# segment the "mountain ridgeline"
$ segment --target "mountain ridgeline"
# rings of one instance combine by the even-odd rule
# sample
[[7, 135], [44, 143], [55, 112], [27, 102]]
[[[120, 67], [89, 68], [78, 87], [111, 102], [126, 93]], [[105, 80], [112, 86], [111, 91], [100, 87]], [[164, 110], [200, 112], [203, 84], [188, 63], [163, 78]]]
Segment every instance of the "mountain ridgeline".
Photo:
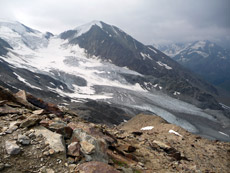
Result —
[[230, 51], [223, 48], [214, 43], [207, 40], [205, 41], [197, 41], [190, 43], [185, 43], [187, 44], [180, 43], [171, 45], [161, 46], [159, 47], [161, 51], [170, 56], [179, 63], [205, 79], [206, 80], [214, 85], [222, 88], [230, 92]]
[[188, 101], [195, 99], [202, 102], [199, 106], [203, 108], [212, 107], [210, 108], [219, 109], [215, 101], [209, 93], [216, 95], [218, 94], [217, 90], [211, 85], [197, 77], [196, 77], [189, 71], [184, 68], [167, 56], [158, 50], [151, 46], [147, 46], [141, 43], [130, 36], [117, 27], [106, 24], [102, 22], [97, 22], [85, 34], [79, 35], [78, 33], [80, 29], [76, 28], [76, 30], [70, 30], [60, 34], [61, 39], [68, 40], [69, 44], [76, 44], [85, 49], [88, 54], [100, 57], [103, 60], [111, 61], [114, 64], [121, 67], [126, 67], [145, 75], [142, 79], [133, 77], [130, 81], [130, 76], [126, 76], [127, 80], [134, 83], [139, 82], [144, 87], [144, 83], [149, 83], [154, 84], [158, 83], [168, 92], [172, 95], [176, 91], [180, 92], [185, 100]]
[[102, 123], [110, 125], [118, 124], [131, 118], [137, 114], [142, 112], [150, 114], [155, 114], [165, 119], [170, 123], [176, 124], [189, 131], [212, 139], [229, 140], [228, 136], [219, 133], [229, 134], [230, 120], [226, 117], [229, 117], [229, 108], [222, 105], [217, 101], [218, 91], [215, 87], [191, 72], [169, 57], [154, 47], [145, 45], [131, 37], [131, 36], [115, 26], [109, 25], [100, 21], [94, 21], [76, 28], [66, 31], [58, 35], [54, 35], [48, 32], [44, 33], [30, 28], [18, 22], [0, 20], [0, 85], [13, 91], [24, 90], [49, 102], [68, 107], [79, 114], [83, 118], [95, 123]]

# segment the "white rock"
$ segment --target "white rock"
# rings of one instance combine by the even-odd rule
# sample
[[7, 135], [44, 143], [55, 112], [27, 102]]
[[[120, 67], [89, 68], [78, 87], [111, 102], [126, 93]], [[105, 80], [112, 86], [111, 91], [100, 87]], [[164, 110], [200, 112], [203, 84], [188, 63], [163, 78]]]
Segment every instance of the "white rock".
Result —
[[6, 141], [5, 144], [5, 148], [8, 154], [11, 155], [15, 155], [19, 153], [21, 151], [20, 148], [16, 143], [16, 141]]
[[64, 144], [64, 140], [62, 136], [62, 135], [55, 133], [49, 130], [44, 127], [40, 126], [38, 126], [34, 128], [35, 132], [36, 137], [37, 136], [42, 135], [45, 139], [46, 140], [45, 143], [48, 143], [51, 149], [52, 149], [56, 152], [64, 152], [65, 154], [66, 150]]

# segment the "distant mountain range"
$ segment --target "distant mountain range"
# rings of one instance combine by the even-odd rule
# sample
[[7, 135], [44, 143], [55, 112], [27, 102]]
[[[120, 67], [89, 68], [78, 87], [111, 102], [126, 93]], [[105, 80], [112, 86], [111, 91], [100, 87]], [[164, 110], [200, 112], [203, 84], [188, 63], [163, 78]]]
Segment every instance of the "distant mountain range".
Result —
[[207, 41], [197, 41], [189, 43], [179, 43], [167, 45], [159, 46], [159, 50], [170, 56], [175, 60], [185, 67], [188, 68], [195, 73], [201, 76], [209, 82], [216, 86], [220, 87], [230, 92], [230, 51], [225, 49], [221, 47], [216, 44], [206, 40]]
[[152, 46], [147, 46], [139, 42], [123, 31], [115, 26], [109, 25], [100, 21], [94, 21], [89, 23], [64, 32], [58, 35], [54, 35], [48, 32], [44, 33], [30, 28], [16, 21], [12, 21], [0, 20], [0, 85], [15, 91], [23, 89], [32, 94], [43, 99], [60, 105], [69, 107], [79, 113], [84, 118], [94, 122], [112, 124], [118, 124], [125, 120], [130, 118], [140, 112], [154, 113], [170, 122], [178, 125], [194, 133], [198, 133], [202, 135], [217, 139], [222, 139], [227, 138], [218, 132], [220, 130], [226, 134], [230, 133], [228, 129], [230, 125], [228, 109], [219, 103], [216, 98], [218, 95], [218, 90], [213, 86], [204, 80], [198, 77], [169, 57], [157, 49]]

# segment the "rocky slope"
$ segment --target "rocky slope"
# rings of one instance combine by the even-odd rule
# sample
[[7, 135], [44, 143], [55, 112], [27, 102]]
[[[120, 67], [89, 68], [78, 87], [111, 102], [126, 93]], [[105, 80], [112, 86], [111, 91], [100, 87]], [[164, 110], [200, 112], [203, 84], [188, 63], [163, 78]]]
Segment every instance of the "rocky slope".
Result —
[[160, 172], [228, 172], [230, 167], [230, 143], [208, 140], [192, 134], [175, 125], [169, 123], [157, 116], [140, 114], [128, 121], [118, 126], [108, 127], [102, 124], [96, 124], [85, 121], [80, 118], [78, 114], [72, 112], [63, 107], [59, 108], [51, 103], [47, 103], [23, 91], [14, 94], [4, 88], [0, 87], [0, 171], [8, 173], [27, 172], [43, 172], [47, 173], [62, 172], [84, 172], [91, 173], [95, 172], [106, 173], [120, 172], [129, 173], [147, 172], [145, 173]]

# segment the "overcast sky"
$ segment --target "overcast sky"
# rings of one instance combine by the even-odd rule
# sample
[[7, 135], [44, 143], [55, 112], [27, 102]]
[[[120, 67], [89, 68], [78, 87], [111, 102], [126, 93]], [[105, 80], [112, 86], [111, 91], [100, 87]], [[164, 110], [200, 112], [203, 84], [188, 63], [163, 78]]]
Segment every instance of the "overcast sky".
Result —
[[106, 23], [115, 25], [123, 30], [138, 40], [146, 44], [153, 44], [189, 41], [205, 39], [216, 41], [222, 40], [230, 44], [230, 0], [0, 0], [0, 17], [3, 18], [17, 20], [32, 28], [42, 31], [49, 31], [56, 34], [94, 20], [100, 20]]

